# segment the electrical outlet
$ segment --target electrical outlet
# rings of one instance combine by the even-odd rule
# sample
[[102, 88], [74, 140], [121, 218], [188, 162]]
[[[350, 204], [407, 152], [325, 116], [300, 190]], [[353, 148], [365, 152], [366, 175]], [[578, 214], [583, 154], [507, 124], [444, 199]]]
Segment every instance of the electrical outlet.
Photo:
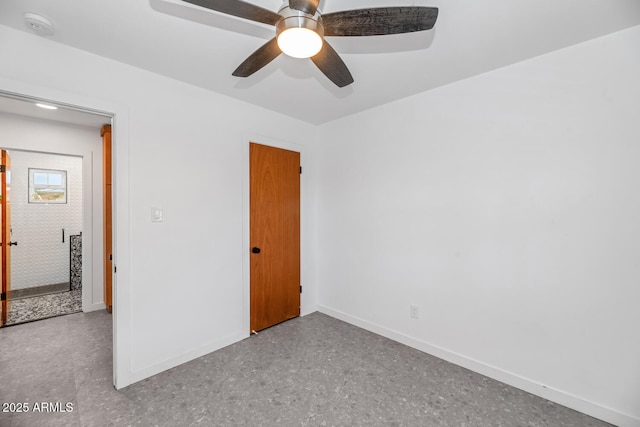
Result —
[[410, 305], [410, 317], [415, 319], [419, 319], [419, 310], [418, 306], [414, 305]]
[[155, 207], [151, 207], [151, 222], [163, 222], [163, 212], [162, 208]]

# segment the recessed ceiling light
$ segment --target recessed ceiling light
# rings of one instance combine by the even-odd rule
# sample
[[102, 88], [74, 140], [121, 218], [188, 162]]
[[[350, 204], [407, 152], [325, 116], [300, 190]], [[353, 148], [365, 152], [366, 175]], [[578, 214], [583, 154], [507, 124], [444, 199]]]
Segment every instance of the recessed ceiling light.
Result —
[[52, 22], [48, 19], [42, 16], [38, 15], [34, 13], [24, 13], [24, 22], [27, 27], [28, 28], [35, 33], [42, 36], [50, 36], [54, 34], [54, 28]]
[[52, 110], [56, 110], [58, 107], [52, 105], [40, 103], [36, 103], [36, 106], [40, 107], [40, 108]]

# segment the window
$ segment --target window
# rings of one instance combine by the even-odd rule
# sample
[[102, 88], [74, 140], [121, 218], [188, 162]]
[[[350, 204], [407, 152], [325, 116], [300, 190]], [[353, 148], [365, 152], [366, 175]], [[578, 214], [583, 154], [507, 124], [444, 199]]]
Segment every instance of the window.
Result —
[[29, 203], [62, 204], [67, 203], [67, 175], [66, 171], [58, 170], [36, 169], [29, 168]]

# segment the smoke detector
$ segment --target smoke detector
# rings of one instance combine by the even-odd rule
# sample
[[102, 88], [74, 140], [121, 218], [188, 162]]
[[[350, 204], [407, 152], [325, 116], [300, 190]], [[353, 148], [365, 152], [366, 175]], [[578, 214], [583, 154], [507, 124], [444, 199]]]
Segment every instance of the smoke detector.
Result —
[[25, 13], [24, 18], [24, 22], [28, 29], [29, 29], [36, 34], [42, 36], [52, 36], [54, 33], [54, 28], [52, 22], [48, 19], [44, 17], [34, 13]]

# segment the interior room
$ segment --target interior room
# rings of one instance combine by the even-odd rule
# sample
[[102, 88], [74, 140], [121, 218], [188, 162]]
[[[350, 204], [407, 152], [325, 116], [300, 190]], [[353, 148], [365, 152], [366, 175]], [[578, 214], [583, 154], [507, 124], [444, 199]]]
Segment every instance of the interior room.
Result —
[[[0, 2], [0, 95], [42, 101], [100, 115], [113, 125], [113, 300], [112, 383], [118, 391], [198, 359], [265, 335], [251, 335], [251, 258], [255, 253], [250, 231], [250, 143], [299, 152], [300, 174], [299, 320], [339, 321], [619, 427], [640, 425], [640, 286], [640, 198], [638, 192], [640, 145], [640, 3], [632, 0], [498, 2], [406, 2], [406, 6], [438, 7], [434, 28], [405, 34], [363, 37], [324, 36], [350, 71], [353, 83], [342, 81], [323, 62], [280, 55], [248, 77], [233, 76], [234, 69], [275, 36], [274, 27], [179, 0], [84, 2], [64, 5], [42, 0]], [[83, 275], [82, 312], [104, 312], [102, 257], [102, 177], [101, 163], [98, 133], [93, 148], [80, 148], [84, 172], [93, 186], [83, 204], [97, 212], [83, 223], [83, 260], [94, 267]], [[401, 4], [379, 0], [321, 1], [317, 14], [364, 8]], [[0, 147], [20, 149], [22, 142], [0, 114]], [[278, 12], [281, 0], [256, 0], [247, 3]], [[45, 138], [36, 151], [52, 151]]]
[[18, 244], [12, 249], [11, 266], [11, 286], [13, 306], [6, 324], [15, 324], [61, 314], [81, 311], [82, 299], [80, 281], [82, 258], [81, 253], [82, 222], [82, 158], [76, 157], [10, 150], [12, 180], [11, 185], [12, 196], [11, 223], [12, 237]]

